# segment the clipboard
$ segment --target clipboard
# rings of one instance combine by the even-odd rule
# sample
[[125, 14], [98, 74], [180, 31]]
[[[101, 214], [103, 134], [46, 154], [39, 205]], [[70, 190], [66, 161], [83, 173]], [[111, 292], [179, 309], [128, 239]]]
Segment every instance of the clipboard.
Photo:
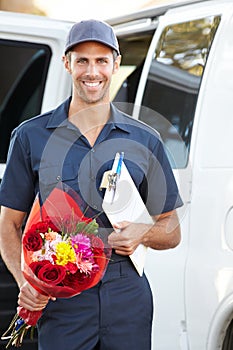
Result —
[[[146, 207], [133, 181], [120, 153], [117, 153], [111, 171], [104, 175], [105, 179], [102, 181], [106, 183], [106, 177], [108, 177], [108, 185], [106, 189], [102, 205], [104, 211], [112, 225], [118, 222], [127, 221], [137, 223], [153, 224], [154, 221], [148, 212]], [[139, 275], [142, 276], [146, 258], [147, 248], [143, 245], [141, 243], [130, 257]], [[120, 165], [120, 172], [119, 169], [119, 163]]]

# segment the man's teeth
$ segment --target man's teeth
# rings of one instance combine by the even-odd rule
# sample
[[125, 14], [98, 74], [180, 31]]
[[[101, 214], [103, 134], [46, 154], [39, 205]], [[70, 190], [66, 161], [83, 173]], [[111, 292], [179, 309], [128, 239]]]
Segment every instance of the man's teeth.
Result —
[[90, 87], [96, 87], [101, 83], [97, 82], [84, 82], [84, 84]]

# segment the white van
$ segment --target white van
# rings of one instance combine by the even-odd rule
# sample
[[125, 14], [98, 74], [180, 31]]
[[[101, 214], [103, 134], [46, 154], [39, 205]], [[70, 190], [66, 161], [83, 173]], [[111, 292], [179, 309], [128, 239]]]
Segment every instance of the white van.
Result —
[[[117, 33], [123, 58], [121, 70], [113, 83], [112, 100], [122, 109], [156, 128], [162, 136], [178, 182], [185, 205], [178, 210], [181, 222], [182, 242], [176, 249], [165, 251], [148, 251], [146, 269], [154, 294], [155, 313], [153, 327], [153, 350], [233, 350], [233, 153], [233, 57], [233, 0], [211, 0], [206, 1], [184, 1], [184, 6], [167, 5], [110, 20]], [[1, 12], [0, 17], [0, 67], [1, 77], [0, 100], [0, 169], [3, 174], [10, 134], [13, 128], [26, 118], [55, 107], [71, 93], [71, 81], [64, 69], [61, 58], [67, 33], [72, 24], [40, 17]]]

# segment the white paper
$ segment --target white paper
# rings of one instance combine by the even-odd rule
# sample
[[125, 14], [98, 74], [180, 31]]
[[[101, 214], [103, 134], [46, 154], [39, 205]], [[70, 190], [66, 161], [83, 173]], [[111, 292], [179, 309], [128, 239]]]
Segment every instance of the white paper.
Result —
[[[152, 218], [148, 212], [146, 207], [123, 161], [122, 163], [121, 174], [117, 181], [115, 193], [114, 194], [114, 189], [110, 189], [106, 188], [106, 190], [102, 206], [108, 218], [112, 225], [122, 221], [127, 221], [137, 223], [153, 224], [154, 222]], [[140, 276], [142, 276], [144, 268], [146, 256], [147, 248], [143, 245], [141, 243], [130, 257], [134, 265]], [[112, 171], [114, 172], [116, 168], [116, 163], [118, 158], [116, 157], [114, 162]]]

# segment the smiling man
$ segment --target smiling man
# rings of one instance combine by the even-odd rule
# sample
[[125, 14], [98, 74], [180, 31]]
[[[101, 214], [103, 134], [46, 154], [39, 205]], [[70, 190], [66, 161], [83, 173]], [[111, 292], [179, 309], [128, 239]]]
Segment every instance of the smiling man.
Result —
[[[89, 20], [74, 24], [69, 33], [63, 59], [65, 68], [71, 76], [73, 84], [72, 96], [55, 109], [23, 123], [13, 131], [6, 169], [0, 190], [1, 217], [0, 222], [0, 245], [2, 257], [15, 278], [20, 290], [17, 303], [30, 311], [43, 310], [43, 314], [38, 324], [38, 342], [39, 350], [120, 350], [124, 349], [151, 350], [151, 329], [153, 313], [152, 293], [145, 274], [139, 276], [129, 257], [140, 243], [157, 250], [175, 248], [180, 243], [180, 231], [176, 208], [182, 205], [175, 180], [158, 133], [145, 125], [116, 109], [110, 101], [109, 92], [112, 76], [118, 72], [121, 58], [117, 39], [112, 28], [106, 23], [94, 20]], [[109, 232], [108, 241], [112, 248], [112, 254], [105, 275], [97, 285], [72, 298], [54, 300], [53, 296], [45, 296], [39, 293], [25, 280], [21, 270], [21, 241], [23, 221], [29, 212], [35, 197], [38, 192], [42, 203], [51, 191], [60, 181], [69, 186], [79, 194], [82, 199], [82, 209], [91, 208], [92, 212], [100, 216], [104, 230]], [[117, 151], [124, 152], [126, 166], [155, 223], [150, 225], [140, 223], [121, 222], [117, 223], [115, 233], [102, 209], [103, 193], [99, 189], [104, 172], [111, 169]]]
[[105, 103], [109, 103], [109, 89], [110, 87], [112, 74], [114, 74], [118, 71], [120, 63], [120, 55], [116, 56], [113, 62], [113, 55], [109, 48], [100, 43], [94, 42], [85, 42], [80, 44], [67, 54], [64, 59], [66, 68], [72, 76], [74, 87], [74, 92], [72, 102], [79, 101], [80, 104], [79, 109], [85, 104], [98, 103], [98, 102]]
[[[110, 113], [109, 97], [111, 80], [113, 74], [115, 74], [119, 69], [121, 57], [118, 51], [113, 51], [107, 46], [100, 42], [94, 41], [82, 41], [77, 45], [72, 45], [71, 49], [68, 45], [69, 50], [63, 58], [67, 70], [71, 75], [73, 83], [73, 93], [69, 108], [68, 119], [79, 128], [79, 129], [86, 137], [91, 145], [94, 145], [95, 141], [101, 130], [108, 120]], [[94, 106], [98, 106], [98, 109], [101, 109], [101, 113], [93, 108]], [[85, 115], [81, 114], [83, 110]]]

